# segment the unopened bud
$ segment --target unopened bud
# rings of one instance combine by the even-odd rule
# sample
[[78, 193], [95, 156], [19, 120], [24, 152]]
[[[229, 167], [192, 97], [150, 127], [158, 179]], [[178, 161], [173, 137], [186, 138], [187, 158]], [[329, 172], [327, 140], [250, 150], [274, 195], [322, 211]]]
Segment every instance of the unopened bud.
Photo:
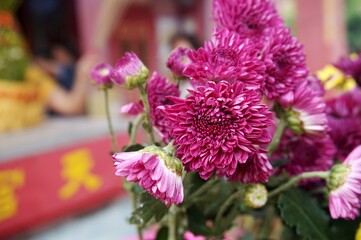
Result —
[[266, 203], [268, 198], [268, 194], [267, 190], [264, 185], [260, 184], [251, 184], [247, 186], [246, 187], [244, 196], [244, 200], [247, 206], [254, 208], [258, 208], [263, 207]]

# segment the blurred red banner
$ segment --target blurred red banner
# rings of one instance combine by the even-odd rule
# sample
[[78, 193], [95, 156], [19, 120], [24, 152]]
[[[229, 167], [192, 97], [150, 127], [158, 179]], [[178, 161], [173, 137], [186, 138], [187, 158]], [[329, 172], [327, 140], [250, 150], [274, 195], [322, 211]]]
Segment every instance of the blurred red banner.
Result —
[[[32, 228], [61, 218], [90, 210], [102, 205], [123, 193], [121, 179], [114, 175], [114, 169], [110, 151], [111, 147], [109, 138], [104, 137], [41, 153], [34, 155], [26, 156], [0, 163], [0, 239], [21, 233]], [[118, 135], [119, 146], [125, 145], [128, 140], [127, 135]]]

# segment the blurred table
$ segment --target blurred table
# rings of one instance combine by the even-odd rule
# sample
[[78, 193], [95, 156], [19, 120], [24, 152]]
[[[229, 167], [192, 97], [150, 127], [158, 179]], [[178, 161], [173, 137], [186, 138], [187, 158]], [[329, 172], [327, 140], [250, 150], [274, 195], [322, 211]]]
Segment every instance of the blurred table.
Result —
[[[108, 202], [123, 193], [120, 179], [114, 175], [114, 170], [111, 155], [111, 144], [108, 135], [108, 130], [105, 119], [101, 118], [74, 117], [68, 118], [52, 118], [38, 126], [17, 132], [0, 134], [0, 239], [17, 234], [49, 222], [69, 216], [88, 211]], [[127, 144], [128, 138], [126, 132], [127, 121], [119, 119], [114, 121], [119, 147]]]

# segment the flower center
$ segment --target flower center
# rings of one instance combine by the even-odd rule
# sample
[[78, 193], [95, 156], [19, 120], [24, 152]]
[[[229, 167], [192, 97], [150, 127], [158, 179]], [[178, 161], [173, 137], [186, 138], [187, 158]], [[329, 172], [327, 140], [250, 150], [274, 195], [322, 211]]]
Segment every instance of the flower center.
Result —
[[199, 136], [203, 138], [208, 136], [210, 137], [217, 138], [217, 136], [223, 136], [228, 133], [229, 130], [230, 120], [224, 118], [223, 114], [219, 113], [215, 114], [210, 113], [206, 111], [197, 115], [194, 122], [194, 124], [196, 131], [201, 135]]
[[214, 53], [214, 59], [216, 63], [231, 65], [236, 65], [237, 54], [233, 49], [223, 48], [218, 48]]
[[287, 71], [287, 70], [290, 65], [290, 61], [288, 57], [283, 54], [282, 52], [277, 54], [273, 57], [273, 60], [277, 68], [277, 69], [285, 71]]

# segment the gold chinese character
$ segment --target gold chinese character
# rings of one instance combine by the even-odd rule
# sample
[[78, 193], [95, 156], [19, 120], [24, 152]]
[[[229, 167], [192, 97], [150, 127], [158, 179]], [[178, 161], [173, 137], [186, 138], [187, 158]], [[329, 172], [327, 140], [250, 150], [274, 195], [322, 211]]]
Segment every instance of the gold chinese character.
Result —
[[6, 170], [0, 171], [0, 222], [8, 219], [16, 215], [18, 208], [18, 200], [15, 193], [15, 190], [24, 185], [25, 173], [21, 170], [15, 169], [13, 170]]
[[101, 179], [97, 176], [91, 173], [91, 169], [92, 169], [94, 165], [90, 152], [86, 149], [80, 149], [70, 152], [63, 156], [61, 160], [62, 166], [61, 176], [68, 182], [59, 190], [58, 194], [61, 199], [68, 199], [74, 196], [79, 190], [81, 186], [82, 186], [89, 191], [93, 192], [97, 190], [101, 187]]

